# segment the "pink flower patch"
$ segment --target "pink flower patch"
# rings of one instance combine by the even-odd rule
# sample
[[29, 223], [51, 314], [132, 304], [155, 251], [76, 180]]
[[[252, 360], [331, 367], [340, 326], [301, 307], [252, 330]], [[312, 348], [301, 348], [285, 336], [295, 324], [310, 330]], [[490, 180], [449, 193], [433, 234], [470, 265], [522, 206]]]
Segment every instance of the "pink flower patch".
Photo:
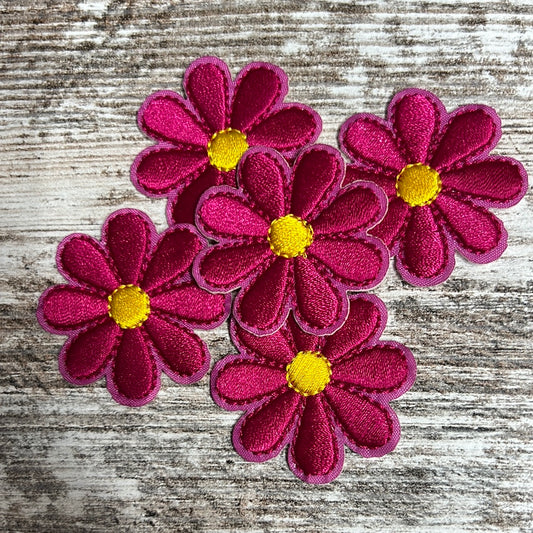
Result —
[[308, 483], [326, 483], [337, 477], [343, 467], [343, 444], [364, 457], [382, 456], [395, 448], [400, 436], [399, 421], [387, 402], [400, 396], [410, 388], [415, 381], [416, 365], [410, 350], [395, 341], [378, 341], [386, 323], [386, 310], [381, 300], [372, 295], [352, 295], [350, 299], [350, 311], [345, 324], [333, 335], [320, 337], [304, 333], [291, 319], [272, 336], [255, 337], [233, 322], [230, 334], [241, 354], [228, 356], [216, 364], [211, 377], [212, 396], [218, 405], [229, 410], [244, 410], [245, 414], [234, 427], [233, 442], [239, 454], [248, 461], [265, 461], [277, 455], [288, 444], [288, 463], [295, 475]]
[[73, 234], [63, 240], [57, 251], [58, 270], [70, 283], [49, 288], [41, 297], [37, 313], [38, 320], [46, 331], [69, 336], [59, 356], [59, 368], [65, 379], [74, 384], [83, 385], [94, 382], [105, 375], [109, 392], [117, 402], [131, 406], [140, 406], [152, 400], [159, 390], [161, 370], [177, 383], [192, 383], [203, 377], [209, 368], [210, 356], [205, 344], [191, 329], [211, 329], [222, 323], [229, 314], [230, 298], [209, 293], [199, 288], [191, 278], [190, 267], [196, 255], [206, 244], [193, 227], [188, 225], [175, 226], [158, 235], [152, 222], [144, 213], [129, 209], [115, 212], [104, 223], [101, 242], [82, 234]]
[[317, 113], [302, 104], [282, 103], [288, 91], [287, 75], [278, 67], [267, 63], [252, 62], [244, 68], [233, 82], [227, 65], [215, 57], [204, 57], [193, 62], [185, 72], [184, 87], [187, 100], [172, 91], [160, 91], [149, 96], [139, 110], [138, 121], [140, 129], [148, 136], [159, 142], [138, 154], [131, 170], [132, 181], [141, 192], [149, 196], [169, 196], [168, 219], [175, 223], [193, 223], [194, 211], [199, 197], [209, 187], [222, 184], [235, 186], [235, 167], [247, 147], [260, 145], [274, 148], [287, 157], [293, 157], [298, 150], [316, 140], [321, 130], [321, 121]]
[[388, 120], [384, 121], [373, 115], [365, 114], [354, 115], [343, 124], [340, 133], [340, 145], [353, 162], [347, 169], [345, 184], [366, 179], [382, 186], [389, 199], [389, 210], [383, 221], [372, 230], [372, 234], [381, 238], [397, 258], [396, 263], [400, 275], [408, 282], [417, 285], [435, 285], [446, 280], [454, 269], [454, 249], [472, 262], [485, 263], [496, 260], [506, 248], [507, 235], [502, 223], [486, 207], [508, 207], [517, 203], [525, 194], [527, 187], [527, 175], [521, 164], [513, 159], [489, 155], [501, 136], [500, 120], [493, 109], [480, 105], [468, 105], [448, 114], [439, 99], [431, 93], [416, 89], [408, 89], [396, 94], [388, 109]]
[[346, 291], [367, 289], [382, 281], [388, 266], [388, 253], [380, 240], [366, 235], [366, 230], [382, 219], [386, 209], [386, 198], [378, 187], [371, 183], [356, 183], [340, 189], [344, 173], [344, 163], [339, 152], [328, 146], [316, 145], [302, 150], [292, 169], [276, 151], [266, 148], [252, 148], [244, 156], [239, 167], [239, 189], [221, 186], [210, 189], [200, 199], [197, 210], [197, 226], [210, 238], [217, 240], [219, 244], [202, 251], [195, 261], [193, 272], [200, 285], [213, 292], [227, 292], [242, 287], [234, 302], [233, 314], [242, 327], [255, 334], [269, 334], [280, 328], [292, 308], [298, 324], [305, 330], [317, 334], [330, 334], [340, 327], [346, 318], [348, 310]]

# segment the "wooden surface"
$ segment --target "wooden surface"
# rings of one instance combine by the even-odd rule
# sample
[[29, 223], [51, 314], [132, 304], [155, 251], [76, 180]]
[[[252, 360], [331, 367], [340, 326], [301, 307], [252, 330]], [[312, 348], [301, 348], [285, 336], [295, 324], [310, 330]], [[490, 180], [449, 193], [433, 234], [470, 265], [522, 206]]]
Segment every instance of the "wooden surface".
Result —
[[[229, 436], [239, 414], [222, 411], [209, 399], [207, 378], [192, 386], [175, 386], [165, 377], [157, 400], [138, 410], [115, 405], [102, 383], [82, 388], [71, 387], [57, 372], [57, 354], [65, 339], [40, 330], [33, 315], [40, 291], [62, 280], [53, 265], [57, 243], [75, 230], [97, 236], [107, 214], [123, 206], [144, 209], [163, 230], [165, 201], [144, 199], [129, 182], [129, 167], [135, 155], [150, 143], [136, 128], [135, 114], [145, 96], [158, 89], [180, 90], [184, 68], [199, 55], [217, 55], [228, 63], [233, 74], [253, 59], [273, 62], [285, 69], [291, 81], [289, 100], [311, 104], [324, 119], [321, 141], [335, 145], [338, 127], [352, 113], [366, 111], [383, 116], [389, 99], [400, 89], [414, 85], [436, 92], [450, 110], [465, 103], [485, 103], [496, 108], [503, 121], [503, 137], [495, 152], [520, 159], [532, 174], [533, 7], [531, 1], [354, 2], [243, 0], [222, 2], [0, 1], [1, 45], [0, 290], [2, 317], [0, 376], [0, 531], [64, 532], [81, 531], [293, 532], [356, 531], [393, 532], [530, 531], [532, 506], [532, 228], [531, 193], [516, 207], [498, 212], [509, 232], [509, 246], [500, 261], [479, 267], [459, 259], [449, 282], [434, 288], [415, 288], [401, 282], [393, 270], [376, 292], [389, 307], [390, 319], [384, 337], [406, 343], [418, 361], [418, 380], [411, 391], [394, 403], [404, 433], [396, 450], [384, 458], [367, 460], [347, 451], [343, 474], [328, 486], [307, 486], [289, 472], [284, 455], [263, 464], [245, 463], [233, 450]], [[215, 360], [233, 351], [224, 326], [205, 334]]]

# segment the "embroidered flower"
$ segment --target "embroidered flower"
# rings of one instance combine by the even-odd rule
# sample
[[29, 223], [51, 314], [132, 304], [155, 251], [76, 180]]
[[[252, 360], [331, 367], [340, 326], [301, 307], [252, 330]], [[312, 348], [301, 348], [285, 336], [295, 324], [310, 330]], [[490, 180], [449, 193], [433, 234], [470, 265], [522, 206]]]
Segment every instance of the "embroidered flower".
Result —
[[62, 374], [69, 382], [80, 385], [90, 384], [105, 375], [109, 392], [117, 402], [131, 406], [143, 405], [154, 398], [159, 388], [161, 370], [177, 383], [192, 383], [204, 376], [209, 367], [210, 355], [204, 343], [191, 328], [210, 329], [222, 323], [229, 313], [229, 298], [208, 293], [197, 286], [190, 276], [190, 267], [194, 258], [206, 243], [191, 225], [178, 225], [158, 235], [153, 224], [144, 213], [133, 210], [121, 210], [112, 214], [104, 224], [101, 242], [82, 234], [69, 235], [59, 246], [57, 256], [58, 269], [70, 283], [49, 288], [41, 297], [37, 314], [40, 323], [46, 331], [69, 336], [59, 356], [59, 367]]
[[386, 200], [380, 189], [371, 183], [356, 183], [343, 189], [339, 188], [344, 175], [344, 163], [339, 152], [329, 146], [316, 145], [303, 149], [291, 170], [280, 154], [269, 148], [252, 148], [244, 156], [239, 167], [239, 189], [221, 186], [209, 189], [200, 200], [197, 211], [197, 226], [209, 237], [220, 243], [200, 253], [195, 262], [193, 272], [200, 285], [211, 291], [228, 292], [241, 286], [233, 307], [234, 316], [243, 327], [256, 334], [272, 333], [281, 327], [292, 307], [297, 321], [303, 329], [319, 334], [333, 333], [343, 322], [347, 314], [346, 290], [368, 289], [383, 279], [388, 265], [388, 253], [380, 240], [366, 236], [366, 229], [380, 221], [386, 209]]
[[371, 233], [381, 238], [397, 258], [396, 263], [400, 276], [414, 285], [435, 285], [447, 279], [454, 268], [454, 249], [473, 262], [486, 263], [497, 259], [506, 248], [507, 235], [502, 223], [485, 207], [506, 207], [516, 204], [525, 194], [527, 187], [527, 175], [521, 164], [513, 159], [488, 155], [501, 136], [500, 121], [494, 109], [479, 105], [468, 105], [448, 114], [439, 99], [429, 92], [409, 88], [395, 95], [388, 109], [388, 122], [367, 114], [354, 115], [343, 124], [340, 133], [341, 148], [352, 158], [353, 164], [348, 166], [345, 183], [368, 179], [382, 187], [389, 198], [389, 210], [382, 222]]
[[193, 223], [194, 211], [199, 197], [208, 188], [215, 185], [235, 185], [235, 167], [248, 147], [259, 145], [275, 148], [287, 157], [293, 157], [299, 149], [315, 141], [321, 131], [321, 121], [317, 113], [306, 106], [294, 103], [282, 104], [288, 90], [287, 76], [279, 67], [266, 63], [251, 63], [244, 68], [233, 83], [226, 64], [214, 57], [204, 57], [193, 62], [185, 72], [184, 87], [187, 100], [172, 91], [160, 91], [149, 96], [141, 107], [138, 117], [139, 127], [145, 134], [159, 142], [139, 154], [132, 167], [132, 181], [139, 190], [149, 196], [169, 196], [168, 221]]
[[271, 336], [256, 337], [232, 322], [231, 335], [241, 354], [226, 357], [215, 365], [211, 380], [212, 395], [217, 404], [228, 410], [244, 410], [245, 414], [234, 427], [233, 442], [239, 454], [248, 461], [265, 461], [277, 455], [289, 443], [288, 462], [295, 475], [309, 483], [326, 483], [338, 476], [343, 466], [343, 444], [364, 457], [382, 456], [395, 448], [400, 436], [399, 421], [387, 402], [405, 393], [414, 384], [416, 369], [414, 358], [406, 347], [396, 342], [378, 340], [385, 326], [387, 316], [384, 304], [374, 295], [351, 295], [350, 310], [346, 323], [333, 335], [320, 337], [304, 333], [290, 317], [286, 324]]

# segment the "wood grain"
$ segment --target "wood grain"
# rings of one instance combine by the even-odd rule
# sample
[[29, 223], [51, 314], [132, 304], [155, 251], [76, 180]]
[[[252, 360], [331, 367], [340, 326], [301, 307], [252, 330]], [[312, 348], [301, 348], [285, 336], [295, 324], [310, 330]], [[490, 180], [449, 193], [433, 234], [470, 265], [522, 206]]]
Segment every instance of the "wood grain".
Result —
[[[197, 57], [214, 54], [227, 61], [233, 74], [252, 60], [267, 60], [285, 68], [291, 82], [289, 100], [308, 103], [320, 113], [325, 124], [320, 141], [335, 145], [338, 127], [352, 113], [366, 111], [383, 116], [389, 99], [400, 89], [414, 85], [436, 92], [450, 110], [465, 103], [485, 103], [496, 108], [503, 121], [503, 137], [495, 152], [520, 159], [531, 174], [533, 163], [531, 128], [533, 112], [533, 5], [527, 0], [400, 2], [255, 1], [183, 2], [86, 0], [82, 1], [0, 1], [1, 39], [0, 43], [1, 219], [0, 291], [2, 318], [0, 373], [0, 527], [1, 531], [48, 532], [93, 531], [289, 532], [360, 531], [391, 532], [530, 531], [532, 527], [532, 267], [532, 194], [514, 208], [497, 212], [509, 231], [509, 246], [500, 261], [480, 267], [459, 259], [451, 279], [441, 286], [424, 290], [406, 285], [392, 270], [376, 293], [387, 303], [390, 316], [385, 338], [400, 340], [411, 348], [418, 362], [418, 379], [412, 391], [393, 403], [402, 423], [403, 437], [393, 454], [369, 461], [349, 452], [339, 479], [327, 486], [308, 486], [293, 478], [283, 456], [263, 464], [245, 463], [231, 448], [230, 432], [239, 414], [222, 411], [209, 398], [207, 378], [192, 386], [178, 387], [165, 378], [158, 399], [142, 409], [128, 409], [112, 403], [103, 383], [81, 389], [68, 385], [57, 372], [57, 354], [65, 338], [41, 332], [33, 315], [39, 293], [61, 279], [54, 266], [55, 247], [64, 236], [76, 230], [97, 236], [108, 213], [122, 207], [138, 207], [152, 216], [159, 230], [165, 229], [164, 200], [150, 200], [137, 193], [129, 181], [129, 167], [136, 154], [150, 143], [137, 129], [134, 115], [145, 96], [157, 89], [180, 90], [184, 68]], [[204, 335], [216, 360], [233, 351], [224, 326]]]

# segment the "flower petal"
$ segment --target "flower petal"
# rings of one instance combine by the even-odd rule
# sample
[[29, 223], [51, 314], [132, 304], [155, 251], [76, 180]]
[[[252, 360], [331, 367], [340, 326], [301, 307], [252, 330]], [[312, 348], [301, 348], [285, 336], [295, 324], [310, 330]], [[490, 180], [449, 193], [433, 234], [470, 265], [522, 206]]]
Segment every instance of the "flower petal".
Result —
[[341, 358], [350, 351], [356, 349], [373, 341], [381, 335], [385, 326], [387, 317], [387, 311], [382, 301], [374, 295], [354, 295], [349, 298], [350, 304], [350, 308], [347, 319], [340, 329], [336, 331], [333, 335], [326, 337], [325, 343], [322, 352], [329, 361], [333, 362]]
[[205, 243], [198, 235], [193, 227], [189, 225], [181, 225], [170, 228], [160, 235], [158, 242], [150, 258], [142, 280], [142, 288], [146, 291], [153, 291], [161, 287], [165, 284], [175, 281], [183, 277], [187, 273], [199, 251], [203, 248]]
[[291, 154], [316, 140], [321, 130], [321, 121], [317, 113], [306, 106], [298, 104], [289, 104], [268, 115], [258, 123], [251, 127], [247, 135], [247, 140], [250, 146], [267, 146], [275, 149], [285, 155]]
[[409, 161], [425, 163], [433, 141], [440, 128], [441, 114], [445, 113], [444, 107], [438, 98], [431, 93], [417, 89], [408, 89], [396, 95], [389, 107], [389, 119], [398, 135], [401, 139]]
[[229, 310], [229, 296], [218, 294], [212, 294], [200, 288], [193, 282], [179, 284], [181, 285], [173, 287], [161, 293], [151, 297], [150, 303], [153, 310], [168, 317], [174, 321], [183, 322], [188, 325], [203, 329], [209, 329], [221, 324], [228, 314]]
[[339, 151], [325, 145], [315, 145], [301, 152], [293, 167], [291, 213], [304, 219], [313, 218], [314, 212], [323, 208], [328, 196], [335, 188], [340, 186], [344, 173], [345, 164]]
[[99, 324], [78, 334], [65, 344], [59, 356], [59, 366], [61, 374], [70, 382], [81, 385], [91, 383], [101, 378], [116, 349], [117, 342], [120, 338], [121, 330], [113, 320], [106, 320]]
[[388, 170], [384, 169], [380, 170], [374, 170], [367, 167], [363, 167], [358, 164], [350, 164], [346, 166], [346, 174], [343, 182], [343, 186], [358, 181], [369, 181], [379, 186], [389, 198], [396, 196], [396, 179], [398, 172], [394, 170]]
[[146, 404], [153, 399], [159, 390], [160, 382], [160, 373], [143, 336], [141, 327], [135, 329], [123, 330], [122, 337], [113, 362], [110, 379], [108, 379], [107, 386], [113, 398], [119, 403], [130, 406], [138, 406]]
[[217, 58], [213, 57], [205, 57], [193, 62], [188, 68], [184, 77], [184, 88], [189, 100], [206, 123], [211, 131], [216, 132], [226, 128], [229, 120], [229, 89], [231, 78], [227, 65]]
[[250, 461], [263, 461], [278, 455], [281, 450], [286, 443], [294, 426], [302, 401], [302, 397], [290, 389], [286, 392], [263, 404], [257, 409], [239, 420], [234, 430], [234, 443], [235, 447], [242, 457]]
[[174, 189], [185, 187], [203, 173], [209, 163], [205, 149], [187, 146], [176, 146], [168, 144], [158, 144], [147, 148], [138, 155], [131, 168], [131, 179], [135, 187], [142, 193], [149, 196], [165, 196]]
[[287, 76], [279, 67], [265, 63], [251, 63], [240, 72], [236, 79], [233, 103], [232, 102], [231, 126], [245, 133], [265, 115], [276, 104], [282, 101], [288, 91]]
[[41, 325], [46, 329], [55, 332], [75, 331], [108, 315], [108, 302], [103, 296], [88, 289], [64, 285], [58, 285], [48, 289], [41, 297], [38, 309], [38, 315]]
[[160, 91], [151, 95], [145, 100], [138, 113], [138, 127], [150, 137], [160, 141], [189, 144], [205, 147], [210, 137], [209, 132], [201, 125], [199, 120], [189, 108], [181, 96], [171, 91]]
[[356, 161], [375, 167], [393, 170], [397, 173], [403, 169], [407, 163], [398, 146], [396, 138], [388, 125], [376, 116], [365, 114], [351, 116], [342, 126], [339, 137], [342, 150]]
[[371, 229], [369, 233], [382, 240], [392, 253], [395, 244], [400, 237], [408, 219], [410, 213], [409, 206], [404, 200], [398, 197], [394, 197], [389, 200], [388, 210], [384, 218], [378, 225]]
[[109, 216], [104, 225], [102, 233], [104, 241], [123, 284], [138, 284], [141, 271], [144, 265], [155, 234], [155, 229], [148, 217], [139, 211], [131, 210], [120, 210]]
[[321, 212], [312, 222], [312, 226], [315, 235], [327, 235], [350, 232], [358, 232], [375, 225], [384, 216], [387, 206], [386, 197], [374, 185], [367, 183], [354, 183], [344, 188], [332, 203]]
[[206, 345], [193, 331], [175, 324], [170, 323], [152, 314], [144, 324], [144, 328], [151, 340], [153, 346], [162, 362], [165, 373], [176, 382], [186, 384], [198, 381], [205, 375], [209, 367], [210, 355]]
[[357, 290], [374, 286], [382, 280], [386, 273], [388, 266], [388, 253], [382, 243], [376, 239], [368, 237], [339, 237], [320, 236], [316, 238], [307, 252], [310, 259], [318, 259], [338, 281]]
[[498, 158], [488, 158], [480, 162], [468, 165], [442, 173], [440, 177], [445, 191], [449, 189], [465, 194], [477, 200], [481, 200], [486, 207], [508, 207], [517, 203], [523, 196], [527, 189], [527, 177], [524, 167], [517, 161], [512, 159]]
[[296, 475], [307, 482], [316, 483], [326, 483], [338, 476], [342, 467], [343, 455], [331, 421], [323, 403], [322, 394], [306, 398], [305, 406], [298, 425], [289, 453], [289, 464]]
[[462, 254], [470, 260], [479, 263], [485, 263], [493, 261], [499, 257], [507, 247], [507, 235], [502, 223], [499, 219], [483, 207], [476, 206], [467, 200], [458, 200], [447, 194], [441, 193], [435, 202], [447, 225]]
[[99, 242], [89, 236], [80, 234], [74, 234], [65, 238], [58, 247], [57, 258], [58, 269], [65, 277], [73, 281], [85, 284], [111, 292], [121, 284], [118, 276], [112, 268], [104, 250]]
[[285, 327], [281, 330], [286, 330], [292, 338], [292, 342], [291, 345], [294, 345], [294, 351], [291, 357], [294, 357], [298, 351], [321, 351], [320, 346], [324, 338], [304, 331], [295, 320], [293, 314], [290, 314], [287, 318]]
[[265, 217], [271, 220], [281, 217], [287, 213], [285, 204], [286, 190], [288, 181], [289, 169], [286, 162], [274, 151], [256, 148], [249, 149], [241, 160], [239, 168], [239, 184], [243, 189], [244, 193], [255, 207], [264, 213]]
[[473, 105], [460, 108], [452, 114], [444, 128], [441, 140], [431, 160], [431, 166], [438, 171], [445, 169], [456, 163], [469, 161], [482, 154], [488, 153], [497, 143], [501, 135], [501, 124], [499, 118], [494, 110], [485, 106]]

